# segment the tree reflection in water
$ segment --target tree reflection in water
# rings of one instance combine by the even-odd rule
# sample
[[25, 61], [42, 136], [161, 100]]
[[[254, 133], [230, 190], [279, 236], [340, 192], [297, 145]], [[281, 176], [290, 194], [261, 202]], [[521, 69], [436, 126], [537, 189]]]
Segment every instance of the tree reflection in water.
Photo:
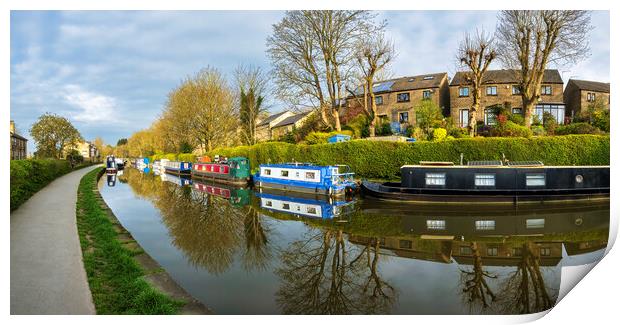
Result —
[[244, 208], [245, 216], [244, 220], [245, 250], [243, 254], [242, 263], [245, 270], [249, 271], [254, 270], [263, 271], [267, 269], [270, 264], [270, 261], [272, 257], [271, 248], [269, 244], [268, 235], [270, 233], [270, 229], [264, 224], [258, 209], [250, 205]]
[[502, 309], [501, 311], [505, 313], [534, 313], [546, 310], [551, 308], [557, 298], [557, 290], [553, 290], [553, 295], [550, 295], [542, 274], [540, 264], [540, 255], [539, 251], [535, 249], [535, 244], [531, 242], [526, 242], [521, 247], [521, 256], [516, 271], [512, 272], [504, 282], [501, 289], [502, 295], [500, 298]]
[[477, 242], [471, 242], [470, 247], [472, 252], [473, 262], [471, 270], [467, 270], [461, 269], [461, 282], [463, 286], [462, 290], [464, 302], [468, 305], [471, 313], [480, 313], [489, 307], [489, 302], [496, 301], [496, 296], [491, 289], [487, 281], [488, 278], [496, 279], [498, 276], [484, 270], [483, 267], [482, 259]]
[[[377, 243], [373, 246], [369, 243], [366, 248], [360, 251], [352, 245], [347, 246], [342, 229], [326, 229], [318, 230], [312, 229], [306, 239], [294, 242], [286, 250], [281, 253], [281, 265], [276, 272], [282, 280], [276, 299], [283, 313], [288, 314], [361, 314], [388, 313], [395, 297], [395, 290], [380, 278], [377, 269], [379, 255]], [[348, 263], [348, 255], [356, 250], [360, 252]], [[366, 255], [366, 263], [362, 262]]]

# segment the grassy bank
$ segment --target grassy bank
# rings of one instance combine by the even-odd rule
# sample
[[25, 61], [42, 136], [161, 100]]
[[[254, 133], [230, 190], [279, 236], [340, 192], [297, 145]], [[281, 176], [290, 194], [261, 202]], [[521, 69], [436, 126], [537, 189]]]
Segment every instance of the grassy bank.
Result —
[[321, 164], [348, 164], [359, 177], [368, 178], [393, 179], [400, 176], [399, 170], [402, 165], [419, 163], [419, 161], [451, 161], [458, 165], [462, 152], [465, 162], [475, 160], [500, 160], [503, 153], [507, 159], [512, 161], [525, 160], [539, 160], [548, 165], [608, 165], [610, 160], [610, 136], [588, 135], [568, 135], [564, 136], [521, 138], [468, 138], [434, 142], [401, 143], [397, 142], [381, 142], [361, 140], [332, 144], [300, 145], [278, 142], [261, 143], [253, 146], [243, 146], [231, 148], [220, 148], [212, 151], [208, 155], [243, 156], [249, 158], [253, 169], [263, 163], [277, 163], [294, 161]]
[[77, 222], [84, 263], [93, 300], [98, 314], [176, 314], [184, 304], [163, 294], [154, 288], [144, 279], [145, 273], [133, 257], [140, 252], [129, 248], [118, 239], [119, 229], [109, 218], [108, 211], [104, 209], [98, 200], [98, 196], [95, 192], [98, 174], [101, 170], [97, 169], [90, 172], [83, 177], [78, 188], [78, 199], [76, 208]]
[[31, 197], [31, 196], [57, 178], [71, 171], [92, 165], [91, 163], [85, 163], [77, 166], [72, 169], [68, 161], [64, 160], [43, 160], [28, 159], [24, 160], [10, 160], [10, 209], [13, 211]]

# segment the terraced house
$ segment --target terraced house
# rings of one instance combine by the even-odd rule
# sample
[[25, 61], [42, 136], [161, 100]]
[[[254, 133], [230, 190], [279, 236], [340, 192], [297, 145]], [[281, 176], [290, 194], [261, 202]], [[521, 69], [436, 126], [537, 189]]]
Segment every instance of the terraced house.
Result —
[[[513, 114], [522, 114], [522, 99], [518, 87], [519, 75], [517, 70], [490, 70], [485, 73], [480, 108], [477, 113], [476, 120], [481, 121], [486, 125], [494, 125], [496, 121], [496, 106], [510, 107]], [[541, 97], [533, 113], [542, 120], [543, 112], [551, 113], [561, 125], [565, 120], [565, 108], [563, 92], [563, 82], [559, 70], [545, 70], [541, 87]], [[473, 102], [471, 82], [467, 79], [467, 72], [457, 72], [450, 83], [450, 116], [462, 127], [467, 127], [469, 116], [469, 109]]]
[[[448, 76], [446, 72], [414, 76], [404, 77], [381, 81], [374, 83], [373, 90], [377, 107], [377, 114], [382, 122], [390, 122], [394, 131], [399, 132], [410, 125], [415, 125], [415, 107], [423, 100], [429, 100], [435, 102], [446, 114], [449, 110], [450, 99], [449, 97]], [[363, 108], [363, 98], [364, 92], [362, 87], [358, 87], [355, 91], [355, 95], [347, 97], [347, 109], [350, 112], [362, 112]], [[358, 115], [354, 113], [346, 114], [351, 116]]]
[[567, 111], [567, 115], [574, 119], [583, 109], [587, 109], [589, 106], [600, 105], [607, 109], [610, 107], [610, 83], [606, 83], [582, 80], [570, 79], [567, 84], [564, 94], [564, 102], [566, 103]]

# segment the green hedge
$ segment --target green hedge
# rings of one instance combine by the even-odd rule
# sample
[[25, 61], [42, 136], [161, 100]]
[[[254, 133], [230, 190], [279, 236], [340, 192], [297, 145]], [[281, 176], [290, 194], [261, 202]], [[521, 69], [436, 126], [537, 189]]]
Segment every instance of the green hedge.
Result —
[[209, 152], [210, 157], [216, 154], [230, 157], [241, 156], [250, 158], [252, 169], [263, 163], [278, 163], [295, 161], [322, 164], [348, 164], [358, 177], [392, 179], [400, 177], [399, 168], [406, 164], [416, 164], [420, 161], [451, 161], [458, 165], [460, 158], [460, 153], [464, 154], [464, 162], [471, 160], [500, 160], [503, 152], [508, 160], [541, 160], [547, 165], [608, 165], [610, 160], [610, 136], [590, 135], [568, 135], [564, 136], [524, 138], [485, 138], [481, 137], [457, 139], [439, 142], [421, 142], [409, 143], [357, 140], [333, 144], [299, 145], [277, 142], [262, 143], [252, 146], [242, 146], [231, 148], [219, 148]]
[[[10, 165], [10, 207], [12, 212], [35, 193], [44, 187], [56, 178], [65, 174], [72, 170], [68, 161], [64, 160], [38, 160], [29, 159], [25, 160], [11, 160]], [[90, 163], [86, 163], [75, 168], [84, 167], [90, 165]]]
[[173, 153], [170, 153], [166, 154], [157, 154], [148, 157], [150, 162], [152, 162], [155, 160], [167, 159], [171, 161], [184, 161], [195, 162], [197, 158], [196, 155], [189, 153], [185, 153], [177, 154]]

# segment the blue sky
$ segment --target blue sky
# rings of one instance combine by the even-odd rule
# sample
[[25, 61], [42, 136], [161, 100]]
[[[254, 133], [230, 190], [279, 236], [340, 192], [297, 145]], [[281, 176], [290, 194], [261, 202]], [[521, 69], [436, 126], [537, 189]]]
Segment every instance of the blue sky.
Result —
[[[37, 117], [45, 112], [52, 112], [68, 117], [87, 140], [101, 135], [106, 142], [115, 144], [118, 139], [149, 126], [162, 110], [168, 93], [187, 76], [206, 66], [214, 66], [230, 77], [238, 64], [250, 64], [269, 69], [269, 62], [265, 54], [265, 41], [271, 32], [271, 26], [282, 18], [283, 12], [266, 11], [11, 11], [11, 116], [21, 134], [30, 139], [28, 131]], [[456, 71], [455, 50], [464, 32], [483, 27], [488, 31], [494, 31], [497, 11], [390, 11], [379, 13], [388, 23], [387, 35], [394, 40], [398, 55], [391, 68], [395, 76], [412, 75], [446, 71], [451, 76]], [[571, 77], [608, 82], [610, 53], [609, 15], [607, 11], [592, 12], [591, 56], [576, 66], [558, 67], [565, 82]], [[278, 111], [287, 108], [276, 101], [271, 101], [271, 111]], [[29, 152], [34, 150], [34, 144], [29, 140]]]

